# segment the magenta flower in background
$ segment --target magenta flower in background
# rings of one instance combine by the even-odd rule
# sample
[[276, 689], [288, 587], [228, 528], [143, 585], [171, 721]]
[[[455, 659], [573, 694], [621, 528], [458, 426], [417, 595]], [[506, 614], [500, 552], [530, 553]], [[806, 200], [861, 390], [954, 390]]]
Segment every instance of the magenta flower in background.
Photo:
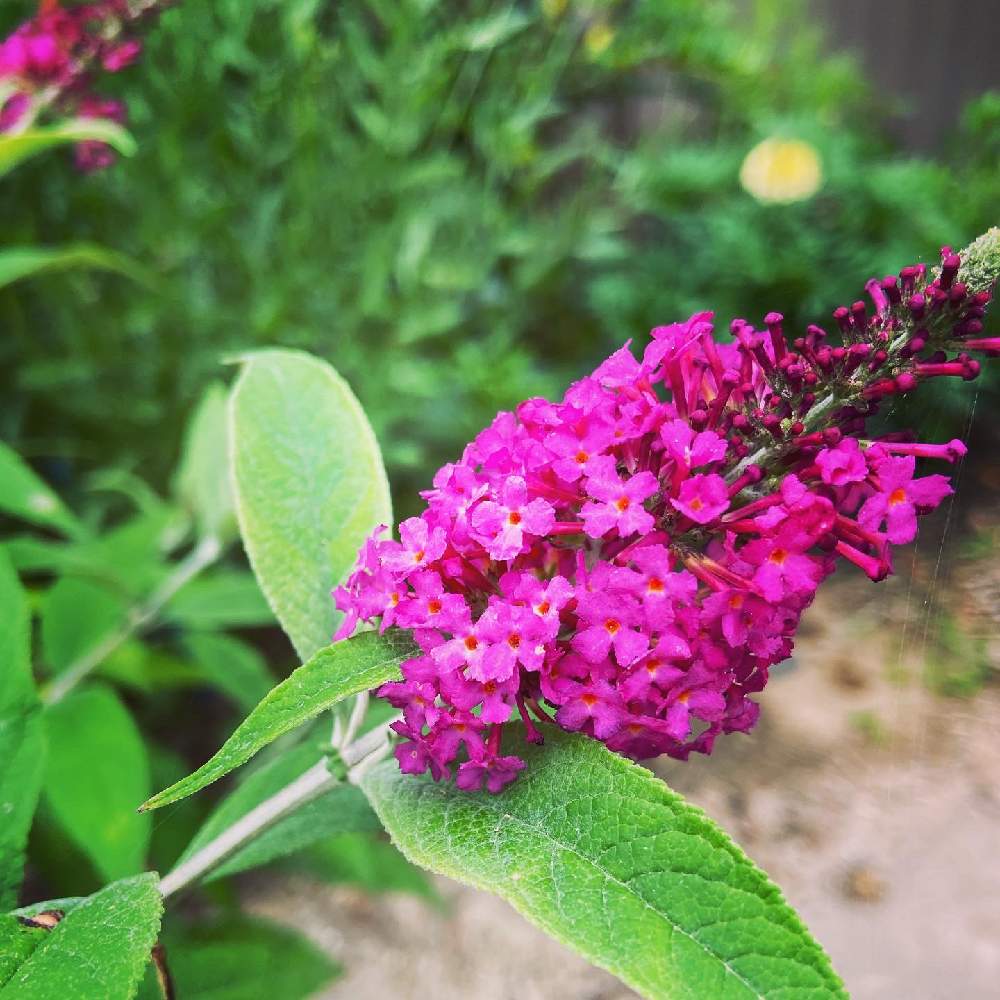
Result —
[[[0, 43], [0, 133], [19, 132], [33, 125], [44, 113], [88, 119], [104, 119], [124, 124], [127, 111], [121, 102], [102, 98], [91, 91], [96, 70], [114, 74], [135, 63], [142, 51], [142, 40], [132, 36], [144, 22], [158, 14], [172, 0], [94, 0], [88, 3], [62, 4], [57, 0], [41, 0], [35, 17], [18, 27], [13, 34]], [[105, 143], [90, 139], [75, 146], [76, 167], [86, 172], [102, 169], [114, 162], [115, 152]]]
[[633, 758], [710, 752], [719, 735], [751, 729], [771, 666], [790, 656], [798, 623], [820, 584], [845, 559], [878, 581], [892, 571], [891, 546], [913, 540], [919, 515], [932, 511], [952, 490], [942, 474], [915, 477], [916, 460], [955, 462], [966, 453], [963, 443], [925, 444], [899, 433], [871, 439], [865, 427], [882, 403], [932, 377], [975, 377], [979, 365], [965, 352], [980, 329], [991, 288], [958, 281], [959, 258], [945, 249], [937, 277], [916, 266], [869, 286], [873, 309], [860, 302], [834, 311], [841, 346], [816, 325], [790, 341], [778, 313], [767, 314], [762, 331], [737, 319], [731, 344], [714, 340], [711, 313], [655, 330], [640, 361], [625, 347], [568, 389], [562, 401], [528, 400], [513, 413], [502, 413], [467, 448], [461, 460], [438, 471], [423, 514], [400, 525], [400, 543], [374, 535], [362, 549], [356, 570], [334, 596], [346, 618], [337, 638], [349, 636], [361, 620], [410, 629], [422, 653], [400, 665], [404, 681], [384, 685], [378, 693], [404, 712], [392, 728], [403, 739], [395, 751], [402, 770], [498, 793], [525, 765], [502, 749], [504, 726], [519, 717], [528, 740], [539, 742], [550, 724], [586, 734]]

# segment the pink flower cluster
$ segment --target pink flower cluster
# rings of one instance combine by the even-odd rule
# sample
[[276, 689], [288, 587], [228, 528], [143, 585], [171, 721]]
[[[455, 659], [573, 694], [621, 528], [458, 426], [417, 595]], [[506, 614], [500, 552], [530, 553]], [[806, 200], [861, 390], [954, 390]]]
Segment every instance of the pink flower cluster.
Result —
[[587, 734], [636, 759], [710, 751], [719, 734], [751, 729], [770, 667], [789, 656], [800, 616], [839, 560], [848, 560], [877, 581], [891, 572], [891, 547], [914, 539], [918, 518], [952, 492], [945, 475], [916, 475], [917, 458], [953, 462], [966, 453], [963, 443], [920, 444], [899, 433], [866, 440], [865, 425], [882, 400], [935, 376], [973, 377], [979, 368], [964, 352], [951, 359], [942, 350], [950, 343], [998, 351], [1000, 342], [978, 340], [989, 292], [972, 293], [957, 280], [958, 257], [946, 250], [936, 279], [917, 266], [868, 286], [873, 306], [860, 302], [834, 312], [840, 336], [835, 347], [819, 326], [790, 341], [779, 313], [768, 314], [760, 330], [739, 319], [732, 326], [732, 343], [715, 340], [710, 312], [654, 330], [640, 360], [625, 345], [555, 403], [533, 398], [497, 418], [466, 449], [460, 461], [437, 472], [423, 513], [400, 524], [400, 541], [383, 538], [384, 525], [364, 545], [356, 570], [334, 596], [346, 618], [336, 638], [347, 637], [361, 620], [410, 630], [422, 654], [402, 663], [403, 681], [385, 684], [378, 693], [403, 711], [396, 754], [402, 771], [455, 779], [460, 788], [499, 791], [525, 764], [502, 750], [503, 724], [519, 715], [529, 740], [540, 741], [545, 722]]
[[[38, 13], [0, 44], [0, 134], [16, 132], [30, 126], [44, 109], [51, 108], [58, 113], [86, 119], [101, 118], [123, 123], [126, 109], [120, 101], [100, 97], [89, 90], [91, 74], [95, 66], [113, 74], [132, 64], [141, 53], [142, 41], [130, 35], [139, 23], [166, 5], [155, 0], [136, 3], [129, 0], [102, 0], [65, 7], [56, 0], [40, 0]], [[108, 144], [88, 139], [75, 145], [76, 166], [85, 171], [101, 169], [113, 162], [114, 155]]]

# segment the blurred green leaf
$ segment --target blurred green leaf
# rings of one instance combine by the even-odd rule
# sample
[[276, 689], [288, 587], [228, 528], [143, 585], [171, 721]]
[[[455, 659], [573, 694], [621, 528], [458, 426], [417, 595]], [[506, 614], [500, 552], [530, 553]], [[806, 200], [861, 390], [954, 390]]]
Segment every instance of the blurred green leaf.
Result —
[[46, 591], [41, 606], [41, 647], [43, 663], [58, 675], [84, 656], [91, 654], [125, 625], [129, 608], [120, 594], [99, 582], [75, 576], [63, 576]]
[[[228, 917], [194, 925], [184, 925], [179, 920], [167, 922], [163, 938], [178, 997], [182, 1000], [300, 1000], [313, 995], [340, 973], [339, 966], [298, 933], [266, 922], [239, 917]], [[145, 979], [138, 1000], [161, 1000], [151, 969]]]
[[244, 711], [249, 711], [266, 696], [273, 685], [274, 679], [261, 655], [250, 645], [225, 634], [206, 632], [191, 632], [185, 636], [184, 643], [193, 660], [196, 671], [229, 697]]
[[527, 760], [527, 769], [501, 794], [463, 792], [452, 785], [401, 774], [396, 761], [385, 761], [364, 776], [362, 786], [397, 846], [408, 858], [437, 872], [499, 895], [546, 932], [649, 997], [847, 997], [828, 959], [774, 885], [713, 822], [649, 772], [586, 736], [565, 734], [551, 727], [541, 748], [518, 738], [503, 749]]
[[100, 535], [79, 543], [68, 556], [64, 568], [72, 567], [80, 575], [85, 574], [115, 587], [134, 601], [146, 599], [169, 572], [168, 551], [177, 544], [176, 513], [167, 506], [138, 514], [123, 523]]
[[94, 140], [107, 143], [122, 155], [131, 156], [136, 150], [135, 141], [123, 127], [112, 121], [101, 118], [77, 118], [51, 126], [31, 128], [20, 133], [0, 135], [0, 178], [27, 159], [55, 147], [69, 143]]
[[429, 876], [420, 868], [410, 862], [385, 837], [364, 833], [347, 833], [326, 839], [309, 847], [290, 858], [282, 865], [283, 870], [301, 872], [333, 884], [352, 884], [372, 893], [385, 892], [403, 892], [419, 896], [436, 903], [442, 901]]
[[243, 541], [260, 586], [303, 661], [330, 642], [337, 621], [330, 593], [353, 565], [362, 542], [379, 523], [391, 524], [391, 503], [378, 445], [363, 411], [348, 386], [328, 364], [301, 352], [270, 350], [246, 356], [231, 397], [231, 442], [238, 517]]
[[135, 262], [124, 255], [94, 244], [77, 243], [61, 247], [0, 247], [0, 288], [15, 281], [45, 273], [83, 267], [114, 271], [143, 283], [152, 284], [153, 278]]
[[472, 51], [481, 51], [495, 48], [503, 44], [528, 26], [532, 19], [512, 5], [508, 9], [470, 24], [462, 30], [462, 45]]
[[97, 670], [99, 676], [116, 684], [142, 691], [147, 693], [202, 685], [206, 680], [203, 672], [194, 665], [186, 662], [167, 650], [150, 645], [142, 640], [132, 639], [122, 643], [103, 660]]
[[[134, 995], [157, 937], [162, 910], [157, 875], [148, 873], [111, 884], [72, 908], [55, 927], [39, 936], [25, 927], [24, 933], [31, 936], [32, 949], [0, 989], [0, 1000], [39, 1000], [100, 998], [104, 1000], [127, 1000]], [[21, 953], [28, 950], [23, 943], [18, 946]]]
[[215, 755], [191, 775], [150, 798], [143, 806], [144, 810], [158, 808], [197, 792], [244, 763], [265, 746], [346, 698], [380, 685], [399, 676], [399, 664], [417, 649], [405, 634], [390, 631], [381, 636], [373, 632], [363, 633], [323, 649], [271, 691], [243, 722]]
[[31, 672], [29, 613], [24, 593], [7, 557], [0, 552], [0, 684], [0, 844], [0, 908], [7, 909], [14, 901], [21, 882], [25, 847], [42, 780], [45, 748], [39, 708]]
[[50, 751], [45, 772], [44, 791], [46, 803], [65, 834], [91, 859], [100, 875], [110, 880], [143, 870], [151, 829], [150, 817], [138, 814], [136, 810], [150, 791], [149, 765], [143, 740], [127, 710], [111, 690], [103, 686], [93, 685], [74, 691], [63, 700], [46, 708], [43, 718]]
[[189, 628], [200, 629], [250, 627], [272, 625], [275, 617], [252, 574], [242, 571], [220, 569], [195, 578], [179, 590], [165, 607], [164, 616]]
[[[343, 784], [336, 787], [305, 805], [267, 830], [229, 858], [207, 876], [205, 882], [263, 865], [338, 834], [348, 832], [381, 830], [381, 825], [364, 796], [355, 786]], [[186, 860], [255, 807], [285, 787], [323, 758], [323, 748], [316, 743], [309, 741], [273, 759], [249, 774], [213, 812], [185, 850], [178, 864]]]
[[230, 483], [227, 425], [227, 390], [223, 384], [213, 381], [204, 392], [187, 426], [181, 459], [174, 483], [175, 492], [197, 521], [202, 536], [214, 536], [225, 542], [236, 536], [236, 526], [233, 498]]
[[84, 533], [83, 527], [57, 496], [8, 445], [0, 441], [0, 511], [41, 526], [55, 529], [71, 538], [80, 538]]

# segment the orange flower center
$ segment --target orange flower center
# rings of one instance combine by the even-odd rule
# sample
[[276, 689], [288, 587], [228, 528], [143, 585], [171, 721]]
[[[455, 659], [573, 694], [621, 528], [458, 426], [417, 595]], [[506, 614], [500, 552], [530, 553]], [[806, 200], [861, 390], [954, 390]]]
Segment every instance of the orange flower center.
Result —
[[585, 451], [581, 450], [575, 455], [575, 460], [578, 464], [582, 465], [586, 463], [589, 459], [589, 455]]
[[630, 499], [626, 496], [622, 496], [615, 503], [616, 508], [621, 512], [626, 511], [630, 505]]
[[429, 614], [435, 615], [441, 612], [442, 608], [442, 604], [438, 599], [433, 599], [428, 602], [427, 609]]
[[786, 560], [788, 555], [787, 551], [781, 548], [775, 548], [769, 556], [769, 561], [778, 565], [782, 565]]
[[592, 708], [597, 703], [598, 699], [593, 693], [586, 693], [581, 696], [581, 700], [588, 708]]
[[465, 647], [470, 651], [475, 651], [478, 647], [478, 642], [475, 636], [469, 636], [465, 637], [464, 643]]
[[414, 562], [419, 563], [423, 561], [425, 557], [425, 551], [421, 549], [414, 553]]
[[517, 649], [520, 645], [521, 639], [520, 635], [516, 633], [511, 633], [508, 637], [507, 641], [509, 646], [513, 649]]
[[548, 614], [551, 609], [551, 605], [548, 601], [544, 601], [537, 606], [536, 610], [538, 614], [543, 616]]
[[619, 621], [612, 618], [610, 618], [605, 621], [604, 626], [609, 634], [613, 635], [619, 630], [621, 626]]
[[652, 577], [648, 582], [647, 588], [649, 592], [658, 593], [664, 591], [664, 585], [663, 581], [656, 577]]
[[905, 502], [906, 498], [905, 492], [903, 488], [898, 488], [889, 495], [888, 501], [889, 505], [894, 506], [899, 504]]
[[522, 519], [520, 513], [516, 511], [511, 511], [508, 516], [508, 523], [512, 525], [516, 525], [520, 524]]

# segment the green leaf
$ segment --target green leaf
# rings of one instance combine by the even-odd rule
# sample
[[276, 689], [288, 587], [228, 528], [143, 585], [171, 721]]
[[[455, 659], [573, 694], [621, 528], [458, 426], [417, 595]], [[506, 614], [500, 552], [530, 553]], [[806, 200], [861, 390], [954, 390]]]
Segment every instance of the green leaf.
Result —
[[34, 948], [0, 990], [0, 1000], [91, 1000], [127, 1000], [134, 995], [157, 937], [162, 910], [157, 875], [148, 873], [111, 884], [78, 904], [51, 930], [32, 940]]
[[427, 874], [407, 860], [384, 836], [374, 836], [369, 833], [346, 833], [317, 843], [288, 860], [282, 867], [285, 871], [303, 872], [332, 884], [353, 884], [371, 893], [386, 892], [403, 892], [413, 894], [439, 904], [441, 899]]
[[162, 690], [197, 687], [206, 684], [205, 673], [166, 650], [134, 638], [125, 641], [109, 654], [96, 669], [96, 675], [119, 686], [128, 687], [147, 693]]
[[60, 674], [81, 657], [91, 653], [113, 634], [122, 628], [126, 620], [127, 606], [119, 594], [98, 582], [80, 577], [63, 576], [46, 592], [41, 605], [41, 644], [43, 662], [56, 674]]
[[363, 633], [323, 649], [270, 692], [211, 759], [191, 775], [154, 796], [142, 806], [143, 810], [154, 809], [186, 797], [210, 784], [247, 761], [263, 747], [347, 697], [370, 689], [400, 676], [399, 663], [416, 652], [416, 648], [405, 634], [390, 632], [380, 636], [373, 632]]
[[0, 179], [26, 159], [63, 144], [92, 140], [106, 142], [122, 155], [129, 156], [136, 151], [136, 143], [127, 131], [118, 124], [107, 119], [95, 118], [77, 118], [51, 126], [32, 128], [19, 133], [0, 136]]
[[149, 286], [153, 281], [152, 277], [134, 261], [122, 254], [94, 244], [80, 242], [58, 247], [40, 247], [36, 246], [6, 247], [0, 250], [0, 288], [19, 280], [41, 274], [79, 268], [90, 268], [117, 272]]
[[236, 528], [233, 498], [229, 477], [229, 463], [227, 429], [227, 390], [222, 383], [216, 382], [208, 386], [187, 426], [181, 460], [173, 486], [178, 497], [195, 518], [202, 536], [212, 536], [226, 542], [235, 536]]
[[388, 485], [377, 442], [367, 419], [351, 389], [329, 365], [309, 355], [293, 351], [271, 350], [247, 355], [230, 399], [230, 433], [238, 520], [244, 544], [260, 586], [303, 661], [328, 644], [338, 622], [330, 592], [354, 564], [361, 543], [379, 523], [391, 524], [391, 506]]
[[[232, 917], [195, 926], [175, 927], [168, 922], [162, 939], [178, 997], [184, 1000], [297, 1000], [312, 996], [340, 973], [339, 967], [302, 936], [288, 929], [263, 921]], [[150, 969], [140, 1000], [160, 1000]]]
[[43, 928], [25, 927], [14, 914], [2, 914], [0, 918], [0, 987], [4, 986], [19, 968], [34, 951], [45, 937], [48, 932]]
[[[361, 791], [353, 785], [342, 784], [309, 802], [253, 840], [210, 873], [205, 881], [257, 867], [312, 845], [325, 838], [348, 832], [381, 830], [381, 825]], [[292, 782], [322, 758], [322, 748], [310, 741], [272, 760], [246, 777], [230, 796], [225, 799], [211, 815], [185, 850], [178, 864], [182, 863], [251, 810]]]
[[226, 634], [206, 633], [189, 633], [183, 641], [194, 660], [199, 674], [228, 696], [244, 711], [249, 711], [271, 690], [274, 680], [263, 657], [251, 646]]
[[370, 771], [361, 784], [397, 846], [414, 862], [502, 897], [543, 930], [650, 998], [812, 998], [847, 996], [828, 959], [774, 885], [713, 822], [644, 769], [616, 755], [594, 740], [548, 729], [544, 748], [528, 746], [521, 738], [504, 750], [525, 757], [528, 769], [501, 795], [463, 793], [452, 784], [441, 784], [401, 774], [393, 760]]
[[481, 51], [494, 49], [502, 45], [532, 23], [530, 17], [512, 7], [499, 13], [476, 21], [461, 30], [461, 43], [464, 48], [473, 51]]
[[109, 880], [142, 871], [151, 833], [150, 817], [137, 814], [137, 806], [150, 792], [149, 764], [143, 741], [129, 713], [110, 689], [96, 684], [76, 691], [44, 711], [45, 728], [50, 749], [44, 784], [45, 802], [66, 834], [92, 861], [100, 874]]
[[0, 821], [0, 907], [6, 908], [14, 902], [22, 877], [24, 850], [41, 786], [44, 763], [44, 739], [39, 708], [31, 674], [29, 613], [24, 593], [6, 555], [0, 553], [0, 676]]
[[84, 533], [83, 527], [55, 494], [8, 445], [0, 441], [0, 511], [37, 525], [55, 529], [70, 537], [81, 537]]
[[164, 609], [164, 616], [188, 628], [199, 629], [234, 628], [272, 625], [274, 616], [253, 575], [247, 572], [231, 570], [218, 570], [209, 574], [194, 578], [178, 591]]

